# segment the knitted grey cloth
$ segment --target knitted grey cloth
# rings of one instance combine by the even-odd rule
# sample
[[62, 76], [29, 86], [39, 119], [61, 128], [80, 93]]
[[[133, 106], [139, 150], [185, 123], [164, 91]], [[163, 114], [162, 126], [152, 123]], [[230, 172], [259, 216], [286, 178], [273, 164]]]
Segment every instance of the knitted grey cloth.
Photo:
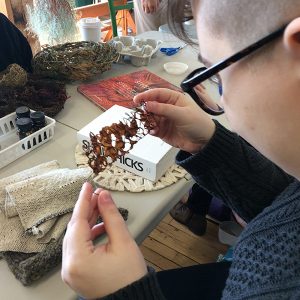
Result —
[[[287, 299], [300, 299], [300, 183], [265, 158], [252, 147], [235, 134], [227, 130], [216, 122], [216, 132], [210, 141], [202, 151], [195, 155], [180, 151], [177, 157], [177, 162], [192, 174], [195, 180], [214, 195], [222, 199], [242, 217], [248, 224], [246, 228], [240, 237], [234, 251], [233, 260], [223, 294], [223, 300], [246, 299], [276, 300]], [[155, 282], [155, 276], [141, 279], [144, 284], [139, 281], [111, 295], [109, 299], [116, 300], [124, 299], [131, 294], [131, 300], [138, 299], [165, 299], [161, 297], [151, 297], [154, 293], [148, 289], [159, 288]], [[142, 298], [146, 293], [148, 298]], [[134, 297], [131, 290], [135, 291]]]
[[[50, 271], [61, 263], [62, 253], [62, 248], [63, 234], [56, 242], [48, 244], [45, 250], [41, 252], [37, 253], [31, 253], [13, 252], [9, 251], [0, 253], [0, 257], [2, 256], [6, 261], [10, 269], [17, 279], [21, 281], [23, 285], [27, 286], [31, 284], [41, 278], [45, 275]], [[127, 221], [129, 213], [127, 209], [122, 208], [118, 208], [124, 220]], [[102, 218], [99, 218], [98, 222], [102, 222]]]
[[46, 249], [44, 251], [37, 253], [31, 253], [9, 252], [3, 252], [2, 255], [6, 261], [10, 269], [17, 279], [21, 281], [23, 285], [27, 286], [31, 284], [42, 277], [50, 271], [61, 263], [62, 251], [62, 247], [63, 235], [57, 242], [48, 244]]

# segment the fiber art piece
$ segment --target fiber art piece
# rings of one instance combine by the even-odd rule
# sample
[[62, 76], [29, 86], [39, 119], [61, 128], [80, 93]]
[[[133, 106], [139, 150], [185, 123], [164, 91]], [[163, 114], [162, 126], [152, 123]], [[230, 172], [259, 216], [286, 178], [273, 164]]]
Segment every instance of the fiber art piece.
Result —
[[[0, 253], [0, 254], [7, 263], [11, 271], [20, 282], [25, 286], [29, 286], [38, 280], [42, 278], [53, 269], [58, 266], [61, 262], [62, 258], [62, 246], [64, 234], [62, 234], [60, 238], [56, 241], [48, 244], [46, 248], [42, 252], [34, 253], [27, 253], [8, 251]], [[118, 209], [124, 220], [127, 221], [129, 213], [127, 209], [119, 207]], [[100, 216], [97, 220], [97, 223], [101, 223], [102, 219]]]
[[95, 174], [100, 173], [119, 158], [129, 152], [136, 143], [147, 134], [157, 125], [153, 115], [149, 113], [143, 108], [136, 108], [132, 113], [128, 114], [126, 118], [118, 123], [113, 123], [112, 125], [103, 127], [96, 135], [91, 132], [90, 135], [90, 142], [84, 140], [82, 148], [88, 158], [88, 164], [93, 170]]
[[67, 0], [34, 0], [32, 4], [26, 6], [27, 11], [28, 25], [27, 30], [35, 34], [39, 39], [41, 45], [47, 44], [50, 45], [55, 45], [74, 41], [74, 37], [76, 37], [77, 32], [75, 16], [69, 3]]
[[13, 64], [6, 69], [0, 77], [0, 118], [15, 111], [16, 108], [20, 106], [27, 106], [34, 110], [43, 111], [47, 116], [52, 117], [62, 110], [65, 102], [68, 97], [66, 92], [65, 83], [60, 81], [42, 78], [36, 76], [25, 72], [20, 66]]
[[4, 71], [0, 73], [0, 86], [15, 87], [21, 87], [26, 85], [28, 79], [27, 77], [27, 73], [22, 67], [17, 64], [10, 64]]
[[[11, 176], [0, 179], [0, 257], [6, 261], [10, 269], [17, 279], [21, 281], [23, 285], [27, 286], [41, 278], [61, 263], [62, 249], [62, 241], [68, 223], [71, 217], [72, 211], [83, 183], [89, 179], [91, 172], [90, 168], [84, 168], [72, 170], [60, 168], [58, 161], [51, 161], [20, 172]], [[118, 208], [124, 220], [127, 220], [129, 212], [124, 208]], [[101, 216], [96, 222], [102, 222]]]
[[119, 55], [111, 45], [104, 43], [99, 43], [82, 41], [82, 42], [67, 43], [51, 47], [49, 46], [45, 47], [41, 52], [37, 53], [33, 59], [33, 65], [34, 73], [40, 76], [61, 80], [71, 81], [84, 80], [89, 79], [95, 75], [105, 72], [111, 68], [111, 64], [117, 60]]

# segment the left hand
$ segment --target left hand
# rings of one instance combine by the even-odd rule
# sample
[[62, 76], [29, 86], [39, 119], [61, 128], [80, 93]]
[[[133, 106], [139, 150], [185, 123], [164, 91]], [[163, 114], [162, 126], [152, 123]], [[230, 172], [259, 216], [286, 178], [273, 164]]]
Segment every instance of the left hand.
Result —
[[[145, 261], [137, 245], [129, 232], [123, 219], [113, 201], [109, 192], [101, 189], [97, 189], [94, 194], [92, 187], [89, 183], [85, 183], [82, 188], [71, 219], [69, 223], [63, 244], [62, 273], [62, 279], [75, 291], [81, 296], [88, 299], [103, 297], [120, 289], [143, 277], [147, 272]], [[108, 238], [108, 242], [100, 245], [94, 245], [92, 240], [106, 231]], [[103, 219], [103, 223], [96, 225], [96, 220], [100, 213]]]
[[158, 0], [142, 0], [142, 4], [144, 12], [148, 14], [152, 14], [156, 12], [159, 6], [160, 1]]

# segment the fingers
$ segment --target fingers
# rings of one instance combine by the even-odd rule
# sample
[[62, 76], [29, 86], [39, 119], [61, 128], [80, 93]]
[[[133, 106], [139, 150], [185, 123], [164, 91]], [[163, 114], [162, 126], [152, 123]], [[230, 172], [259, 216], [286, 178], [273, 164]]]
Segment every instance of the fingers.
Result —
[[168, 89], [162, 88], [155, 88], [139, 94], [134, 97], [133, 101], [138, 105], [139, 105], [143, 102], [148, 102], [155, 101], [160, 103], [164, 103], [183, 106], [185, 102], [184, 100], [185, 96], [182, 93]]
[[80, 192], [78, 200], [75, 205], [70, 223], [71, 223], [75, 222], [79, 220], [89, 220], [90, 214], [91, 203], [90, 202], [91, 196], [92, 198], [93, 190], [92, 186], [90, 183], [86, 182], [87, 183], [84, 183]]
[[151, 3], [148, 3], [144, 5], [143, 8], [144, 12], [147, 14], [151, 14], [156, 12], [157, 8], [157, 6]]
[[99, 215], [98, 205], [97, 203], [98, 197], [102, 189], [98, 188], [93, 192], [92, 196], [90, 208], [89, 222], [91, 229], [96, 223], [97, 219]]
[[[186, 114], [181, 107], [179, 107], [169, 104], [164, 104], [156, 102], [148, 102], [147, 105], [147, 112], [152, 113], [156, 116], [164, 119], [169, 121], [173, 121], [174, 123], [178, 125], [182, 123], [186, 118]], [[158, 121], [157, 123], [159, 128], [162, 124]], [[153, 134], [152, 131], [151, 134]]]
[[98, 207], [103, 220], [106, 232], [113, 247], [122, 244], [127, 241], [132, 239], [129, 233], [126, 225], [122, 217], [113, 201], [109, 192], [105, 191], [101, 191], [98, 200]]
[[98, 224], [94, 226], [93, 227], [91, 230], [91, 240], [93, 240], [104, 233], [105, 233], [106, 230], [105, 229], [103, 221], [102, 223]]
[[[63, 248], [66, 253], [74, 251], [85, 253], [90, 250], [90, 247], [87, 247], [87, 243], [91, 242], [91, 227], [94, 225], [99, 214], [98, 209], [97, 201], [98, 195], [94, 194], [92, 185], [89, 183], [84, 183], [80, 192], [79, 197], [75, 205], [71, 219], [68, 226], [64, 240]], [[101, 192], [100, 188], [97, 192]]]

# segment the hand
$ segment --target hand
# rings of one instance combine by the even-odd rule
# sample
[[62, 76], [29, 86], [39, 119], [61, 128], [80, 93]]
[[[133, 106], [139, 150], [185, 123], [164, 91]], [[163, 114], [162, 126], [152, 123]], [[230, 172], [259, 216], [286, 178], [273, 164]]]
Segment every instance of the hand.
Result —
[[148, 14], [150, 13], [151, 14], [156, 12], [159, 6], [159, 2], [161, 1], [158, 0], [142, 0], [142, 4], [144, 12]]
[[215, 130], [215, 124], [207, 114], [192, 100], [188, 98], [182, 93], [167, 89], [158, 89], [153, 89], [137, 95], [134, 99], [134, 102], [138, 105], [145, 101], [147, 111], [153, 113], [157, 123], [157, 127], [149, 133], [156, 136], [173, 146], [193, 154], [196, 153], [203, 148], [213, 135]]
[[[85, 183], [82, 188], [71, 219], [69, 223], [63, 244], [62, 275], [62, 279], [75, 291], [81, 296], [85, 298], [98, 298], [112, 293], [119, 289], [128, 285], [144, 276], [147, 272], [145, 261], [136, 243], [130, 235], [123, 219], [113, 201], [109, 192], [97, 188], [94, 194], [92, 187], [89, 183]], [[94, 245], [92, 240], [106, 231], [108, 238], [108, 243], [100, 245]], [[97, 218], [100, 213], [103, 219], [103, 223], [95, 225]]]

